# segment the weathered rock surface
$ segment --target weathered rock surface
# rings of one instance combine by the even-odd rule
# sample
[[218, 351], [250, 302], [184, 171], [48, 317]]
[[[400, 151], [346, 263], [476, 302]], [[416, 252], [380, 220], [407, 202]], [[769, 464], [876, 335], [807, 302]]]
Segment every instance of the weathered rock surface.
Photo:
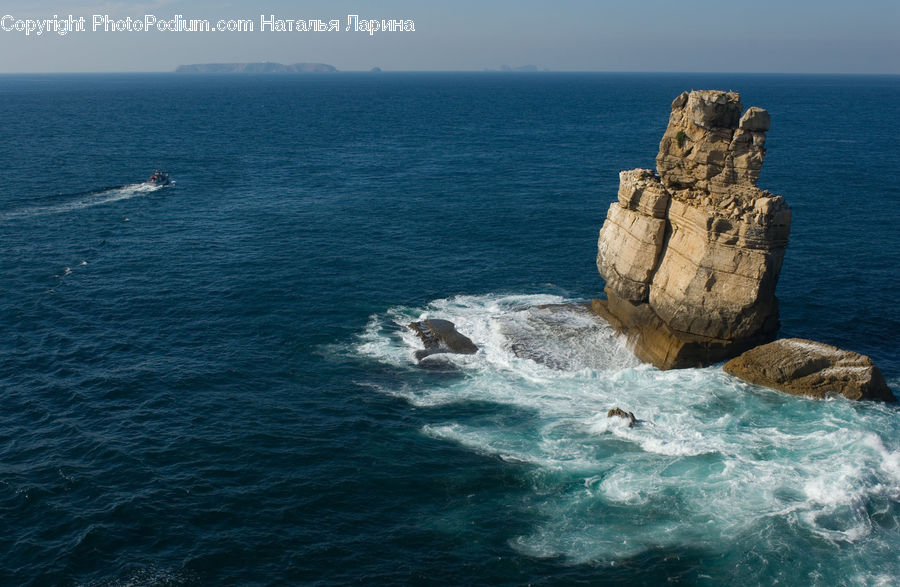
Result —
[[627, 345], [641, 361], [650, 363], [662, 369], [701, 367], [725, 360], [753, 347], [770, 341], [774, 335], [767, 332], [739, 340], [726, 340], [674, 331], [656, 314], [648, 304], [633, 304], [609, 292], [606, 299], [593, 299], [592, 311], [603, 318], [617, 331], [626, 335]]
[[408, 325], [424, 343], [425, 349], [414, 352], [416, 359], [422, 359], [433, 354], [442, 353], [473, 354], [477, 352], [478, 348], [470, 339], [457, 331], [454, 324], [450, 321], [438, 319], [429, 319], [424, 321], [414, 322]]
[[700, 366], [731, 357], [753, 346], [773, 339], [778, 329], [778, 305], [774, 293], [788, 239], [791, 212], [782, 198], [756, 187], [765, 154], [765, 132], [770, 125], [768, 112], [752, 106], [743, 115], [738, 93], [706, 90], [682, 93], [673, 103], [668, 126], [661, 140], [656, 172], [640, 169], [621, 172], [618, 200], [611, 205], [599, 236], [597, 266], [606, 283], [607, 300], [596, 300], [593, 308], [627, 336], [636, 356], [661, 368]]
[[840, 394], [852, 400], [870, 399], [894, 402], [896, 398], [886, 384], [882, 374], [869, 357], [826, 344], [808, 340], [792, 338], [779, 340], [754, 348], [727, 362], [723, 367], [726, 372], [754, 384], [769, 387], [789, 393], [819, 398], [832, 394]]
[[598, 253], [597, 264], [608, 285], [626, 299], [636, 302], [646, 301], [649, 294], [650, 281], [657, 266], [663, 247], [666, 228], [666, 212], [669, 202], [669, 195], [650, 170], [636, 169], [621, 172], [618, 202], [610, 206], [598, 243]]

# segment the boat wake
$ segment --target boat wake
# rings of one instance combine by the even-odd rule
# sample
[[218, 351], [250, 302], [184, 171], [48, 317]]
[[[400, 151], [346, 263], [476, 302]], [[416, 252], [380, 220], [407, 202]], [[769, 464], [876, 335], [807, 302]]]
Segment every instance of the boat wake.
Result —
[[9, 220], [64, 213], [151, 194], [167, 187], [167, 185], [144, 182], [108, 188], [79, 194], [59, 196], [53, 204], [30, 206], [0, 213], [0, 219]]

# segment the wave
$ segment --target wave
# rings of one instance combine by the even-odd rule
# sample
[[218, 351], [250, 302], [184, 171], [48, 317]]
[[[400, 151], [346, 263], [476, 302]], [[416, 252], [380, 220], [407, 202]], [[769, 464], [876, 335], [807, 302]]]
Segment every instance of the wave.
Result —
[[[817, 402], [748, 385], [724, 373], [720, 367], [662, 371], [639, 363], [612, 330], [575, 301], [552, 295], [488, 295], [438, 299], [422, 307], [395, 307], [372, 317], [355, 345], [355, 353], [398, 369], [396, 384], [371, 384], [373, 390], [399, 397], [417, 407], [437, 408], [454, 403], [453, 416], [423, 425], [422, 434], [537, 472], [528, 476], [533, 492], [530, 508], [541, 520], [528, 535], [509, 537], [512, 547], [537, 557], [564, 557], [578, 563], [617, 560], [654, 549], [690, 545], [716, 550], [735, 543], [767, 554], [781, 542], [797, 545], [816, 543], [858, 545], [858, 554], [900, 546], [900, 428], [895, 407], [836, 399]], [[461, 373], [461, 377], [432, 377], [415, 362], [414, 353], [422, 344], [404, 324], [428, 318], [448, 318], [480, 347], [475, 355], [437, 355], [436, 359]], [[634, 413], [640, 421], [634, 427], [605, 413], [615, 406]], [[483, 405], [494, 405], [499, 417], [483, 418]], [[458, 404], [480, 405], [469, 419]], [[891, 567], [877, 572], [900, 573], [900, 568]]]
[[129, 199], [138, 196], [143, 196], [157, 191], [166, 186], [141, 183], [137, 183], [120, 186], [90, 192], [60, 197], [61, 201], [52, 204], [24, 207], [0, 214], [0, 219], [7, 220], [64, 213], [91, 207]]

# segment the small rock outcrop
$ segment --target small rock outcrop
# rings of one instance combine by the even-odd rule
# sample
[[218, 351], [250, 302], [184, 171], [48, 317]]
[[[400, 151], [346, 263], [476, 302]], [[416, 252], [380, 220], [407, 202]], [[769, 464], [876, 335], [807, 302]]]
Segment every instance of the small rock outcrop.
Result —
[[754, 384], [769, 387], [789, 393], [817, 398], [823, 398], [832, 394], [840, 394], [852, 400], [870, 399], [894, 402], [896, 398], [888, 387], [881, 372], [868, 356], [810, 340], [793, 338], [780, 340], [754, 348], [727, 362], [723, 367], [726, 372]]
[[474, 354], [479, 349], [470, 339], [457, 331], [454, 324], [450, 321], [438, 319], [430, 319], [411, 323], [407, 326], [423, 341], [425, 348], [415, 352], [416, 359], [420, 360], [431, 355], [441, 353]]
[[660, 142], [656, 172], [644, 168], [621, 172], [618, 199], [610, 207], [599, 236], [597, 266], [606, 283], [606, 299], [594, 300], [592, 308], [628, 338], [630, 347], [640, 359], [664, 369], [707, 365], [736, 355], [759, 344], [773, 340], [779, 327], [775, 288], [788, 240], [791, 212], [783, 198], [756, 187], [765, 154], [765, 133], [769, 128], [769, 114], [756, 106], [743, 112], [738, 93], [706, 90], [682, 93], [673, 103], [668, 126]]
[[636, 424], [637, 420], [632, 412], [627, 412], [617, 407], [608, 411], [607, 416], [609, 418], [617, 417], [622, 418], [628, 421], [628, 427], [631, 428]]

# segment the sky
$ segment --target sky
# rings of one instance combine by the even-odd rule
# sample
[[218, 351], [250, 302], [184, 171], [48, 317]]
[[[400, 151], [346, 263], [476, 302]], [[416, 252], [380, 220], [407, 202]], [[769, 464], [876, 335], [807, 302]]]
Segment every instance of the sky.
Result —
[[[756, 0], [750, 3], [731, 0], [480, 0], [407, 0], [221, 1], [146, 0], [142, 2], [78, 0], [74, 2], [9, 0], [0, 5], [0, 73], [173, 71], [180, 64], [222, 62], [323, 62], [344, 70], [367, 70], [376, 66], [386, 70], [479, 70], [530, 65], [557, 71], [701, 72], [900, 74], [900, 0]], [[180, 14], [186, 19], [208, 19], [214, 26], [219, 20], [246, 19], [253, 22], [254, 32], [92, 31], [92, 15], [143, 20], [146, 14], [165, 22]], [[341, 20], [340, 32], [260, 32], [260, 15], [285, 20]], [[16, 22], [67, 17], [85, 17], [86, 31], [62, 35], [52, 32], [37, 35], [15, 30]], [[416, 31], [370, 33], [346, 29], [351, 13], [367, 20], [413, 20]]]

